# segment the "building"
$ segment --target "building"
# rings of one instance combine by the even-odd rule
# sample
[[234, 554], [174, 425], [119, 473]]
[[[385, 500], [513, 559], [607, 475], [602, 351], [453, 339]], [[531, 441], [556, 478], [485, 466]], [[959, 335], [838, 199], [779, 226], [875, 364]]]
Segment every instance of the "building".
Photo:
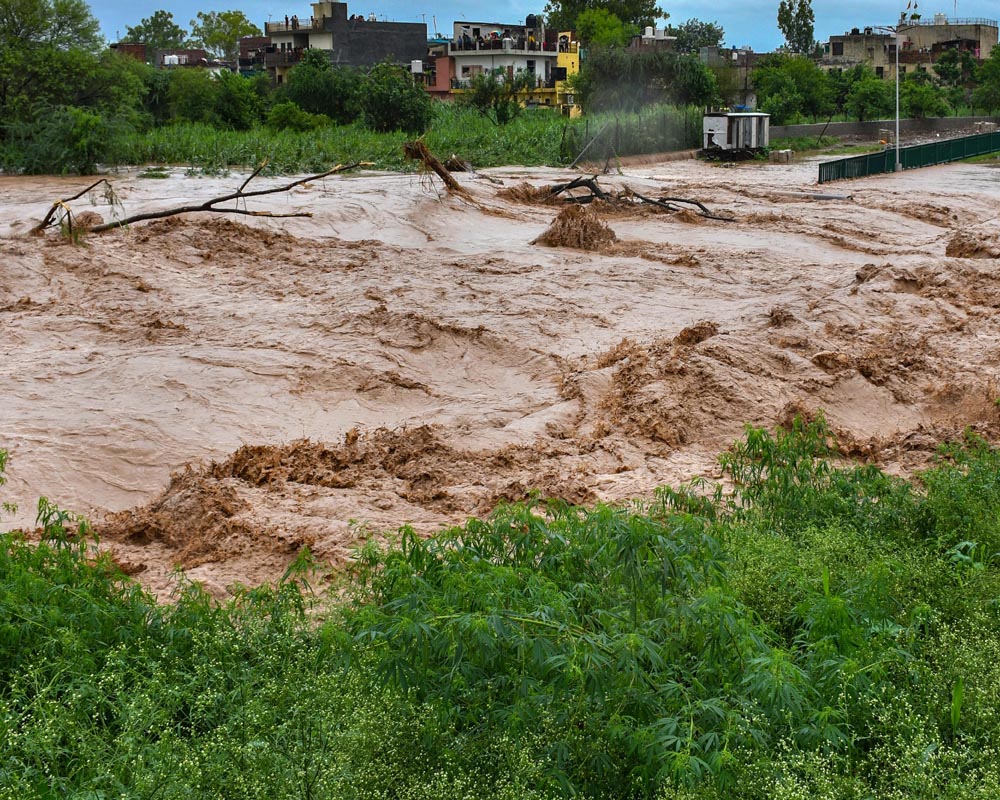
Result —
[[641, 51], [658, 50], [672, 50], [677, 38], [676, 36], [668, 36], [665, 29], [652, 26], [646, 26], [641, 34], [637, 34], [633, 36], [629, 44], [629, 49]]
[[333, 64], [352, 67], [368, 67], [386, 59], [408, 65], [415, 61], [422, 61], [427, 51], [427, 24], [380, 21], [374, 16], [348, 15], [347, 3], [327, 1], [312, 3], [310, 17], [285, 16], [283, 20], [265, 23], [265, 33], [272, 41], [264, 56], [264, 63], [274, 83], [283, 83], [289, 70], [302, 59], [304, 52], [309, 49], [318, 49], [327, 53]]
[[756, 53], [748, 46], [740, 48], [732, 47], [706, 46], [699, 49], [699, 58], [715, 75], [718, 87], [724, 101], [738, 111], [755, 108], [757, 100], [752, 78], [754, 70], [769, 53]]
[[450, 41], [432, 43], [431, 49], [433, 64], [427, 71], [426, 88], [432, 95], [445, 99], [460, 95], [469, 88], [475, 75], [494, 73], [510, 77], [525, 72], [535, 76], [534, 87], [522, 95], [523, 104], [555, 107], [569, 114], [575, 111], [574, 97], [566, 85], [567, 78], [579, 71], [580, 59], [579, 48], [571, 33], [545, 29], [541, 16], [528, 15], [523, 25], [501, 23], [456, 21], [453, 27], [453, 37]]
[[[987, 59], [998, 42], [998, 26], [996, 20], [980, 18], [949, 20], [945, 14], [937, 14], [930, 20], [902, 20], [898, 23], [899, 37], [899, 67], [901, 75], [909, 71], [933, 70], [934, 63], [945, 50], [954, 49], [970, 51], [977, 60]], [[832, 36], [824, 46], [824, 51], [819, 63], [824, 70], [842, 70], [866, 63], [871, 66], [879, 77], [894, 79], [896, 63], [896, 36], [884, 28], [867, 27], [862, 29], [855, 28], [841, 36]]]

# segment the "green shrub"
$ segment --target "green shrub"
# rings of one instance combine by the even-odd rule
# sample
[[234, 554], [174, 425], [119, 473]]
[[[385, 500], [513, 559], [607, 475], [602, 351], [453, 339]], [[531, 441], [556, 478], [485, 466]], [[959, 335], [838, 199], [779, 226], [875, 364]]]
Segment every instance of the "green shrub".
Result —
[[361, 102], [364, 124], [370, 129], [382, 132], [401, 131], [411, 134], [420, 134], [426, 131], [430, 125], [433, 117], [432, 101], [426, 91], [415, 82], [409, 71], [390, 62], [386, 61], [374, 66], [366, 77]]
[[329, 119], [319, 114], [312, 114], [299, 108], [294, 102], [289, 101], [274, 105], [267, 115], [266, 124], [268, 128], [279, 131], [286, 130], [300, 132], [315, 130], [329, 124]]
[[5, 170], [33, 174], [93, 174], [112, 152], [114, 147], [114, 137], [122, 134], [108, 120], [94, 112], [71, 106], [51, 108], [38, 114], [35, 122], [14, 123], [8, 127], [3, 166]]

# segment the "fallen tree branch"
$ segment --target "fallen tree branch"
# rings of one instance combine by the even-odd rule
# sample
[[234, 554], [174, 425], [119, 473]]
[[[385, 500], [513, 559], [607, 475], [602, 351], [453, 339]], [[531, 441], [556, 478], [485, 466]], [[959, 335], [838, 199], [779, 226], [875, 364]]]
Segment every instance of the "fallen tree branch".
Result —
[[[92, 233], [101, 233], [138, 222], [161, 219], [186, 213], [201, 212], [210, 212], [274, 218], [311, 217], [311, 212], [276, 213], [267, 211], [252, 211], [245, 208], [217, 208], [219, 204], [231, 201], [244, 201], [248, 198], [286, 192], [295, 187], [358, 167], [371, 166], [373, 162], [356, 162], [349, 164], [340, 164], [325, 172], [304, 177], [278, 187], [251, 191], [245, 191], [250, 182], [260, 174], [267, 164], [265, 159], [234, 192], [196, 204], [181, 206], [154, 212], [145, 212], [96, 225], [88, 230]], [[71, 235], [73, 215], [67, 203], [82, 196], [102, 183], [111, 188], [111, 184], [105, 179], [101, 179], [72, 197], [57, 201], [38, 225], [31, 229], [30, 233], [37, 234], [54, 224], [55, 215], [61, 207], [65, 211]]]
[[471, 199], [467, 190], [454, 178], [446, 167], [430, 151], [425, 142], [420, 139], [403, 144], [404, 155], [411, 160], [420, 161], [426, 169], [433, 171], [443, 181], [450, 192]]
[[[67, 204], [72, 201], [78, 199], [103, 183], [110, 188], [110, 184], [106, 179], [102, 178], [92, 184], [71, 197], [64, 198], [54, 202], [42, 221], [32, 228], [28, 234], [35, 235], [40, 234], [43, 230], [53, 224], [54, 217], [60, 208], [70, 214]], [[70, 215], [69, 226], [72, 234], [72, 219]]]
[[672, 203], [681, 203], [697, 206], [700, 210], [699, 216], [714, 220], [731, 222], [736, 220], [734, 218], [721, 216], [712, 213], [707, 207], [697, 200], [672, 197], [666, 197], [658, 199], [654, 198], [649, 198], [632, 191], [631, 193], [634, 197], [642, 202], [662, 207], [670, 211], [675, 212], [683, 210]]
[[177, 207], [156, 212], [143, 213], [95, 226], [89, 230], [93, 233], [99, 233], [143, 221], [161, 219], [185, 213], [202, 212], [212, 212], [274, 218], [311, 217], [311, 212], [299, 212], [282, 214], [265, 211], [253, 211], [237, 208], [215, 208], [216, 205], [233, 200], [238, 201], [261, 196], [286, 192], [297, 186], [349, 170], [364, 166], [371, 166], [373, 162], [356, 162], [349, 164], [340, 164], [325, 172], [308, 176], [277, 187], [246, 192], [245, 188], [266, 166], [266, 159], [244, 182], [236, 191], [207, 201], [200, 204]]
[[691, 205], [699, 209], [698, 215], [708, 219], [731, 222], [736, 220], [732, 217], [715, 214], [698, 200], [674, 197], [653, 198], [642, 195], [625, 186], [623, 190], [609, 192], [600, 187], [596, 175], [592, 177], [581, 176], [566, 183], [552, 185], [548, 189], [548, 197], [553, 198], [577, 188], [586, 188], [591, 194], [583, 195], [568, 195], [563, 198], [564, 202], [585, 205], [599, 199], [613, 205], [638, 202], [657, 206], [673, 213], [684, 210], [675, 203]]

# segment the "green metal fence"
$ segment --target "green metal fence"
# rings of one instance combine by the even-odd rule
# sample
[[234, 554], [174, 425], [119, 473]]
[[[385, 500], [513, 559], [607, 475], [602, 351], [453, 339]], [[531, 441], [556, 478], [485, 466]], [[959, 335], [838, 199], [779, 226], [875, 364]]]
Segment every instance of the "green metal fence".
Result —
[[[903, 169], [912, 169], [961, 160], [973, 156], [1000, 151], [1000, 131], [944, 140], [900, 148], [900, 159]], [[819, 183], [891, 172], [895, 170], [896, 152], [894, 147], [888, 147], [883, 151], [819, 164]]]

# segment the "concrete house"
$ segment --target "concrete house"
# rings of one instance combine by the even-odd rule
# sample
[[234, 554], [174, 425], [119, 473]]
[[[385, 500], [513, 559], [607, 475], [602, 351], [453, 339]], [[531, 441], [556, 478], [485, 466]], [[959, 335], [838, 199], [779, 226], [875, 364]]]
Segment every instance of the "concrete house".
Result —
[[571, 33], [545, 29], [542, 17], [529, 14], [523, 25], [503, 23], [454, 21], [452, 39], [432, 47], [433, 66], [428, 71], [426, 88], [433, 95], [447, 100], [468, 89], [475, 75], [494, 73], [512, 78], [517, 74], [526, 72], [534, 76], [534, 87], [523, 95], [524, 104], [554, 107], [570, 114], [576, 104], [565, 83], [568, 77], [578, 72], [580, 61], [579, 47]]
[[302, 59], [304, 52], [309, 49], [318, 49], [327, 53], [333, 64], [354, 67], [369, 67], [387, 58], [397, 63], [410, 65], [413, 61], [422, 61], [427, 51], [427, 24], [380, 21], [375, 16], [349, 15], [346, 2], [325, 1], [312, 3], [310, 17], [286, 16], [281, 20], [265, 23], [265, 34], [271, 38], [271, 44], [264, 56], [264, 65], [276, 84], [283, 83], [289, 70]]
[[[899, 68], [901, 75], [909, 71], [932, 70], [935, 62], [945, 50], [954, 49], [970, 51], [978, 61], [988, 58], [998, 42], [998, 26], [996, 20], [982, 18], [962, 19], [949, 19], [945, 14], [937, 14], [929, 20], [899, 20]], [[874, 27], [855, 28], [841, 36], [832, 36], [824, 46], [824, 51], [819, 63], [824, 70], [847, 69], [862, 63], [868, 63], [879, 77], [894, 79], [896, 64], [896, 38], [893, 33]]]

